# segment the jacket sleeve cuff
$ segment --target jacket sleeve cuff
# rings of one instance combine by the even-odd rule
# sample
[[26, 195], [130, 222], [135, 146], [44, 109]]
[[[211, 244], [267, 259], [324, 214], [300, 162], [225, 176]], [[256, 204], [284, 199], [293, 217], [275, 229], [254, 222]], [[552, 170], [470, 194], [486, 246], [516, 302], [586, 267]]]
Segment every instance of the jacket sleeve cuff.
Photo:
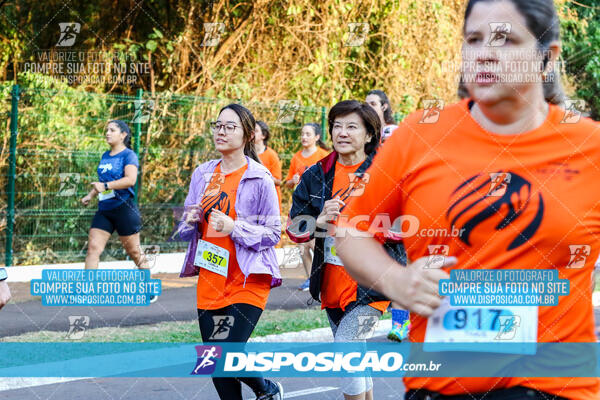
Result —
[[189, 241], [192, 239], [194, 230], [198, 229], [197, 228], [197, 223], [195, 223], [191, 225], [183, 221], [181, 221], [177, 229], [177, 234], [181, 240], [185, 241]]
[[260, 240], [262, 232], [257, 232], [251, 225], [244, 221], [239, 220], [235, 220], [233, 230], [230, 235], [233, 240], [243, 246], [247, 248], [251, 249], [255, 251], [259, 251], [261, 242]]

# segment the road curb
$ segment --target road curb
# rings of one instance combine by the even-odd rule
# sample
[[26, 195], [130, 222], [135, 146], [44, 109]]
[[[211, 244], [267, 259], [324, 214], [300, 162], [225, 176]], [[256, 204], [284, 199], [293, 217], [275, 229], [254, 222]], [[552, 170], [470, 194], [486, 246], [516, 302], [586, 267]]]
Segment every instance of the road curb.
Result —
[[[318, 328], [311, 330], [306, 330], [295, 332], [289, 332], [278, 334], [269, 335], [252, 338], [248, 342], [333, 342], [333, 336], [330, 328]], [[392, 327], [392, 319], [386, 320], [379, 320], [375, 330], [372, 336], [386, 336]]]

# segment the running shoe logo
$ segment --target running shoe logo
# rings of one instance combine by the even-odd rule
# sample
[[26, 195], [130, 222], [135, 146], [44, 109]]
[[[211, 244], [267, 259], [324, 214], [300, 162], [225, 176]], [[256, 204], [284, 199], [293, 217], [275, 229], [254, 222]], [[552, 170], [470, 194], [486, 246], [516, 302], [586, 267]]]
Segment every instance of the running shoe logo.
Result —
[[348, 173], [349, 180], [349, 184], [346, 188], [338, 190], [333, 194], [332, 198], [339, 196], [341, 200], [345, 202], [349, 197], [357, 197], [361, 196], [364, 192], [366, 184], [369, 182], [370, 177], [369, 173], [366, 172], [361, 175], [363, 176], [358, 176], [354, 173]]
[[584, 100], [578, 99], [569, 99], [565, 101], [565, 108], [564, 112], [563, 117], [560, 122], [566, 124], [573, 124], [578, 123], [581, 117], [582, 113], [586, 108], [586, 104]]
[[214, 326], [212, 334], [209, 339], [212, 340], [226, 340], [229, 336], [231, 327], [232, 329], [235, 318], [233, 316], [229, 316], [213, 316]]
[[203, 40], [200, 46], [207, 47], [214, 47], [218, 45], [221, 39], [221, 35], [225, 33], [225, 24], [221, 22], [214, 22], [210, 23], [205, 23], [203, 24], [205, 32]]
[[215, 371], [216, 367], [216, 360], [222, 357], [222, 350], [221, 346], [200, 345], [195, 347], [197, 354], [197, 362], [195, 367], [191, 375], [207, 375], [211, 374]]
[[493, 47], [497, 47], [502, 46], [506, 43], [507, 36], [511, 31], [512, 26], [510, 22], [492, 22], [489, 24], [491, 33], [490, 38], [486, 46]]
[[565, 268], [583, 268], [585, 264], [587, 258], [590, 254], [591, 250], [591, 245], [569, 245], [570, 254], [570, 258], [569, 262]]
[[517, 315], [498, 315], [499, 325], [499, 330], [495, 338], [497, 340], [514, 340], [517, 328], [520, 327], [521, 318]]
[[295, 100], [281, 100], [278, 102], [279, 112], [277, 118], [277, 123], [292, 123], [300, 107], [300, 103]]
[[423, 99], [423, 112], [420, 120], [419, 121], [420, 124], [433, 124], [438, 122], [441, 112], [444, 108], [444, 101], [441, 99]]
[[73, 340], [78, 340], [82, 339], [86, 331], [89, 327], [90, 321], [90, 316], [68, 316], [70, 326], [66, 338]]
[[[511, 226], [507, 233], [514, 232], [514, 238], [508, 245], [506, 250], [513, 250], [530, 240], [538, 229], [542, 221], [544, 213], [544, 203], [541, 193], [533, 193], [531, 183], [517, 174], [502, 171], [494, 174], [498, 177], [502, 177], [500, 184], [492, 182], [492, 175], [478, 174], [468, 179], [457, 187], [451, 194], [451, 198], [456, 198], [452, 203], [446, 214], [451, 226], [460, 229], [459, 239], [467, 245], [472, 246], [470, 239], [471, 232], [478, 226], [490, 219], [500, 216], [500, 220], [495, 227], [496, 232]], [[528, 218], [529, 222], [522, 230], [515, 226], [517, 219], [520, 223]], [[501, 195], [489, 196], [490, 188], [494, 188], [492, 193]], [[534, 209], [532, 218], [524, 215], [531, 215], [530, 209]], [[510, 181], [506, 183], [505, 176], [510, 176]]]
[[449, 245], [427, 245], [429, 255], [428, 260], [423, 268], [441, 268], [444, 263], [444, 257], [449, 256]]
[[357, 340], [361, 340], [370, 339], [373, 335], [378, 321], [378, 317], [374, 316], [366, 316], [358, 316], [358, 327], [357, 332], [355, 338]]
[[80, 23], [71, 22], [67, 23], [59, 23], [60, 35], [59, 39], [55, 46], [60, 47], [69, 47], [74, 44], [78, 34], [80, 33], [81, 25]]
[[502, 172], [500, 173], [490, 173], [490, 178], [491, 182], [489, 190], [487, 195], [496, 197], [503, 196], [505, 193], [511, 178], [511, 173]]

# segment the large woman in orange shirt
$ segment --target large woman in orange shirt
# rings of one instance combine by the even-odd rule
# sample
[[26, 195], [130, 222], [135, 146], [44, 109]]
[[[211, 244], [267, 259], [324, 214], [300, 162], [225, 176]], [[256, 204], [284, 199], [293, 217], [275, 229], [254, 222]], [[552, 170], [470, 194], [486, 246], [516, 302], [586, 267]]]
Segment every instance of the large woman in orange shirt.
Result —
[[[591, 294], [591, 275], [600, 247], [600, 124], [583, 117], [575, 110], [558, 107], [564, 98], [553, 65], [559, 54], [559, 21], [552, 0], [469, 0], [465, 11], [462, 77], [470, 98], [444, 108], [441, 103], [407, 117], [378, 153], [369, 169], [370, 179], [362, 196], [351, 200], [343, 211], [339, 225], [371, 233], [365, 237], [350, 234], [336, 240], [338, 252], [347, 270], [361, 284], [373, 287], [399, 305], [411, 311], [411, 342], [448, 342], [458, 337], [472, 341], [489, 331], [492, 344], [500, 328], [493, 323], [445, 325], [460, 311], [438, 295], [439, 280], [449, 278], [448, 269], [548, 269], [558, 271], [559, 278], [570, 280], [570, 293], [560, 297], [556, 306], [533, 305], [516, 307], [521, 319], [514, 338], [519, 342], [596, 342]], [[600, 380], [596, 377], [555, 378], [542, 375], [535, 377], [453, 378], [423, 377], [405, 377], [406, 399], [561, 399], [590, 400], [600, 398]], [[383, 216], [393, 221], [402, 216], [409, 222], [403, 239], [410, 262], [404, 269], [376, 245], [382, 236]], [[547, 366], [538, 358], [519, 359], [519, 363], [535, 373]], [[487, 311], [484, 305], [462, 311], [461, 317]]]

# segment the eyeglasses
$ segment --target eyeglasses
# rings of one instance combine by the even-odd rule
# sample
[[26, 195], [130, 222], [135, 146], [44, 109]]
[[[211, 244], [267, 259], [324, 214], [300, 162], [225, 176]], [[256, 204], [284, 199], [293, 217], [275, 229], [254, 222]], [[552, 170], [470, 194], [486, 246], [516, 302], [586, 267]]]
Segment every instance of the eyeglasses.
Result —
[[210, 127], [213, 133], [217, 133], [220, 132], [221, 128], [224, 128], [226, 134], [231, 134], [235, 132], [235, 129], [239, 126], [234, 124], [230, 123], [223, 124], [218, 122], [210, 122]]

